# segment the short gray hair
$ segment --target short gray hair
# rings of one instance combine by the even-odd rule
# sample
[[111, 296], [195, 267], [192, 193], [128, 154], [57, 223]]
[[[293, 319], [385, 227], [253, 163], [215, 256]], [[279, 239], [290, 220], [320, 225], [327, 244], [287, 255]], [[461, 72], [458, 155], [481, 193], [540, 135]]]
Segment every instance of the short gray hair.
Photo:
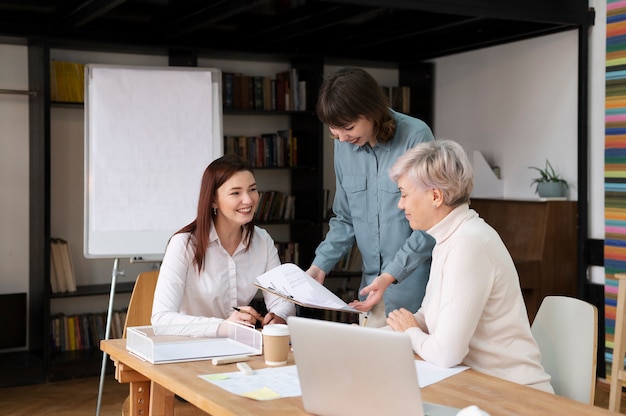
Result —
[[410, 149], [396, 161], [390, 170], [390, 177], [396, 183], [399, 177], [406, 175], [409, 180], [417, 187], [421, 189], [438, 189], [442, 191], [444, 204], [454, 208], [464, 203], [469, 203], [471, 193], [473, 189], [473, 168], [462, 146], [453, 140], [433, 140], [435, 141], [421, 143]]

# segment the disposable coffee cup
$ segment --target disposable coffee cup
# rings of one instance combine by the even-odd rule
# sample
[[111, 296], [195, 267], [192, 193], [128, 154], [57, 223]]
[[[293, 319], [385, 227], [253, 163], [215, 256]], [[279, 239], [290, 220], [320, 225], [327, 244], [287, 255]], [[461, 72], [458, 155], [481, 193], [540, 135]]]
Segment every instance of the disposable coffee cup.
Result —
[[271, 324], [263, 327], [262, 331], [263, 341], [263, 349], [265, 362], [267, 365], [274, 366], [283, 365], [287, 363], [290, 346], [289, 342], [290, 340], [288, 326], [285, 324]]

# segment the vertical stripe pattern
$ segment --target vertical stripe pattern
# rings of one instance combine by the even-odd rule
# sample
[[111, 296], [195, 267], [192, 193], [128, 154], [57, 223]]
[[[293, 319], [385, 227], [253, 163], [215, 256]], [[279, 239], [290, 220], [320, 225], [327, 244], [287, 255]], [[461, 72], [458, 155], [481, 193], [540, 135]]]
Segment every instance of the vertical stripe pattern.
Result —
[[605, 236], [604, 257], [606, 278], [605, 283], [605, 353], [606, 375], [610, 376], [613, 357], [613, 346], [615, 327], [617, 284], [614, 274], [626, 272], [626, 0], [607, 0], [606, 52], [605, 141], [605, 190]]

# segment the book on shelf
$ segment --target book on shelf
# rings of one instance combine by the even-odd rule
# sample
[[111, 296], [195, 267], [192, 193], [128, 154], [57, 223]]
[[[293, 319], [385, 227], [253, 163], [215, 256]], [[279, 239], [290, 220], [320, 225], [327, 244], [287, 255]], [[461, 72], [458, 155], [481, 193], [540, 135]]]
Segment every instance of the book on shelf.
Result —
[[276, 74], [276, 110], [281, 111], [290, 111], [290, 104], [291, 100], [290, 95], [290, 81], [291, 75], [290, 71], [283, 71]]
[[239, 99], [240, 106], [235, 109], [248, 110], [254, 110], [254, 80], [252, 76], [243, 74], [238, 77], [240, 84], [240, 101]]
[[307, 102], [306, 87], [307, 85], [305, 80], [299, 80], [297, 86], [298, 84], [298, 104], [297, 111], [307, 111]]
[[288, 242], [274, 242], [278, 252], [281, 263], [292, 263], [299, 264], [299, 242], [290, 241]]
[[53, 60], [50, 66], [50, 97], [51, 101], [62, 102], [84, 103], [84, 75], [85, 65], [80, 63], [59, 61]]
[[253, 85], [254, 107], [255, 110], [264, 110], [264, 76], [253, 76]]
[[[68, 315], [61, 313], [52, 316], [50, 323], [50, 344], [52, 352], [59, 352], [83, 350], [99, 347], [100, 340], [105, 339], [106, 325], [106, 312], [99, 312], [97, 313], [88, 313]], [[127, 311], [125, 309], [113, 311], [112, 319], [109, 336], [110, 339], [117, 338], [122, 338], [123, 330]]]
[[280, 111], [306, 111], [307, 107], [306, 98], [306, 80], [300, 78], [298, 69], [293, 69], [277, 72], [274, 76], [250, 75], [237, 72], [222, 72], [222, 97], [224, 109], [229, 110]]
[[234, 73], [230, 72], [222, 72], [222, 97], [223, 107], [226, 109], [231, 110], [234, 108], [233, 101], [233, 93]]
[[234, 153], [247, 160], [253, 168], [270, 168], [295, 167], [297, 163], [297, 139], [291, 133], [291, 129], [285, 129], [270, 133], [264, 133], [252, 136], [238, 135], [224, 135], [224, 145], [225, 153]]
[[242, 82], [240, 73], [232, 73], [232, 100], [231, 98], [232, 105], [232, 109], [238, 110], [241, 109], [241, 86]]
[[266, 221], [287, 220], [286, 213], [287, 203], [289, 199], [289, 196], [279, 191], [273, 191], [263, 191], [259, 193], [259, 202], [255, 214], [257, 221]]
[[399, 86], [392, 88], [392, 108], [396, 109], [396, 110], [406, 114], [410, 113], [410, 86]]
[[381, 88], [386, 97], [388, 98], [389, 106], [395, 110], [406, 114], [410, 113], [410, 96], [411, 90], [410, 86], [395, 86], [391, 87], [387, 86], [381, 86]]
[[52, 292], [54, 293], [73, 292], [77, 290], [76, 282], [69, 244], [65, 240], [58, 238], [51, 238], [51, 266], [50, 275]]
[[267, 111], [271, 111], [275, 108], [273, 103], [274, 103], [273, 99], [275, 96], [273, 92], [274, 85], [272, 78], [269, 76], [263, 76], [263, 110]]

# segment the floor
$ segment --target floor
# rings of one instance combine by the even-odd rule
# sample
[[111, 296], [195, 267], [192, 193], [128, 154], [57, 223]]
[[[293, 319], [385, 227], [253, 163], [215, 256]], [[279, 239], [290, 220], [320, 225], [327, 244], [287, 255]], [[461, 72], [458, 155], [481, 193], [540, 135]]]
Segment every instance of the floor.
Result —
[[[0, 416], [25, 416], [30, 415], [45, 416], [49, 415], [62, 416], [76, 416], [95, 415], [99, 388], [99, 377], [93, 377], [53, 383], [32, 385], [20, 387], [0, 388]], [[122, 405], [129, 392], [129, 386], [118, 383], [112, 374], [105, 377], [100, 412], [100, 416], [120, 416], [122, 412]]]
[[[0, 416], [44, 416], [48, 415], [63, 416], [74, 416], [95, 415], [96, 411], [99, 382], [99, 377], [78, 379], [62, 382], [0, 389]], [[100, 411], [100, 416], [120, 416], [123, 402], [128, 394], [128, 386], [119, 384], [112, 375], [106, 375]], [[607, 383], [599, 382], [596, 389], [596, 396], [595, 405], [606, 408], [608, 407], [609, 388]], [[622, 399], [621, 413], [626, 415], [626, 393]]]

